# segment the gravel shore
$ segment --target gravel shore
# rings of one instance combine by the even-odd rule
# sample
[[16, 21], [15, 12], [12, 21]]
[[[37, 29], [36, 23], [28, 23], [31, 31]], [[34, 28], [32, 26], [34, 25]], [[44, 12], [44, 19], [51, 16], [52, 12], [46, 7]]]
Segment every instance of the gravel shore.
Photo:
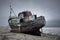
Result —
[[29, 34], [17, 33], [13, 33], [9, 32], [10, 28], [2, 27], [0, 27], [0, 40], [60, 40], [60, 36], [56, 35], [48, 34], [42, 33], [41, 36], [29, 35]]

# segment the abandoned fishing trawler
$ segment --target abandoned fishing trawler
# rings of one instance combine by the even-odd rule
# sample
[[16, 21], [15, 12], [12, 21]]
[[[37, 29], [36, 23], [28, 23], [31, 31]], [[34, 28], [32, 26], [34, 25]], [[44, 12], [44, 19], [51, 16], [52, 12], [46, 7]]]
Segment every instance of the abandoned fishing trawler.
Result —
[[19, 13], [17, 18], [15, 15], [15, 17], [11, 16], [11, 11], [13, 11], [13, 10], [10, 5], [10, 11], [11, 9], [10, 14], [10, 16], [8, 20], [9, 25], [11, 29], [11, 32], [24, 32], [22, 33], [27, 32], [28, 33], [29, 32], [36, 33], [37, 34], [41, 32], [38, 30], [45, 26], [46, 22], [44, 16], [37, 17], [36, 15], [31, 15], [33, 14], [29, 11], [24, 11]]

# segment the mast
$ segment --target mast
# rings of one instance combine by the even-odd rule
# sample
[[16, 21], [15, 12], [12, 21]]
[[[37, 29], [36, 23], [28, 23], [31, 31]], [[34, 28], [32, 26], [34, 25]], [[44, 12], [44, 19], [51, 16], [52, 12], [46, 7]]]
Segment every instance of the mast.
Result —
[[11, 3], [10, 6], [10, 16], [8, 17], [11, 17]]
[[13, 9], [12, 10], [11, 1], [10, 4], [10, 14], [9, 18], [11, 18], [11, 17], [12, 11], [15, 16], [16, 16], [16, 15]]

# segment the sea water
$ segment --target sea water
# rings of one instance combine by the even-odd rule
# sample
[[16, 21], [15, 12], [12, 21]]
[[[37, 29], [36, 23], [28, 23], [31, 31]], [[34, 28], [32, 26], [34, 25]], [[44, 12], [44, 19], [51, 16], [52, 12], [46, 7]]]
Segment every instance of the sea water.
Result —
[[44, 27], [42, 28], [43, 32], [43, 33], [47, 33], [52, 34], [60, 35], [60, 27]]

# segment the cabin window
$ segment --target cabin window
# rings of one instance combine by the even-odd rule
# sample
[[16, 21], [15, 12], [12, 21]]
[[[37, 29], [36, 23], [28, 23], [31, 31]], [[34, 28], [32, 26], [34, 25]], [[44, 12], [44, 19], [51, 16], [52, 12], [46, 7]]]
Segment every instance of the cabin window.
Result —
[[23, 19], [20, 19], [20, 22], [23, 22]]

